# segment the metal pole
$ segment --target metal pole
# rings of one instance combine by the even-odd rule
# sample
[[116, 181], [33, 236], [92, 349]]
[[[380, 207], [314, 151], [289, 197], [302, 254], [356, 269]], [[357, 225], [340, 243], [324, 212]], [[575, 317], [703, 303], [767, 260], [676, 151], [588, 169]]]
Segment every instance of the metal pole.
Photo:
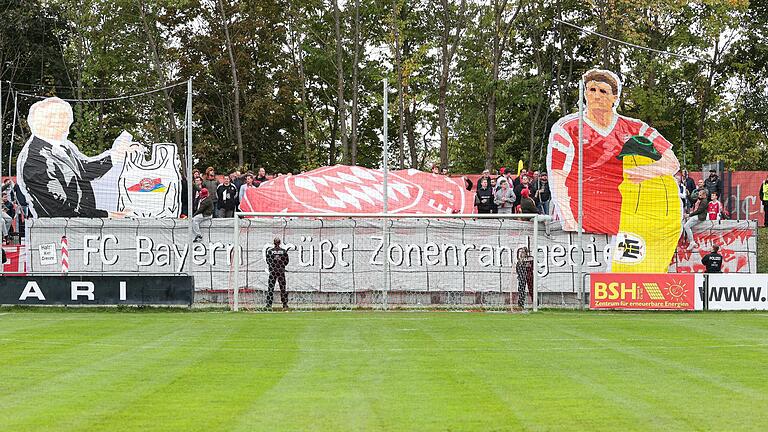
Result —
[[9, 143], [9, 151], [8, 172], [8, 176], [11, 177], [11, 165], [13, 149], [13, 144], [15, 137], [15, 133], [18, 111], [17, 96], [17, 92], [14, 92], [14, 110], [13, 121], [12, 126], [11, 139]]
[[532, 288], [531, 286], [533, 301], [533, 310], [534, 312], [538, 311], [539, 302], [538, 301], [538, 291], [537, 287], [538, 275], [538, 236], [539, 228], [538, 226], [539, 222], [538, 215], [533, 218], [533, 242], [532, 246], [533, 250], [533, 259]]
[[186, 132], [187, 182], [188, 192], [187, 197], [188, 211], [187, 209], [188, 233], [188, 253], [186, 258], [187, 274], [192, 276], [192, 264], [193, 266], [192, 253], [194, 244], [193, 240], [194, 234], [192, 227], [192, 216], [194, 212], [193, 205], [193, 192], [192, 169], [192, 105], [192, 79], [190, 78], [187, 84], [186, 125]]
[[[384, 77], [383, 90], [383, 153], [382, 157], [383, 163], [383, 213], [388, 214], [388, 80]], [[384, 280], [384, 289], [382, 295], [382, 308], [387, 309], [387, 295], [390, 288], [390, 270], [388, 253], [389, 247], [389, 233], [387, 227], [388, 219], [382, 219], [382, 231], [384, 247], [384, 270], [383, 274]]]
[[579, 110], [578, 133], [578, 225], [578, 237], [579, 251], [583, 259], [577, 261], [577, 266], [579, 290], [580, 309], [583, 309], [585, 297], [584, 292], [583, 265], [584, 256], [583, 237], [583, 143], [584, 103], [584, 81], [582, 77], [579, 81], [579, 100], [578, 104]]
[[[186, 159], [187, 161], [186, 172], [188, 192], [187, 196], [188, 206], [187, 215], [191, 220], [191, 215], [193, 212], [192, 205], [193, 207], [193, 183], [192, 172], [193, 168], [192, 151], [192, 79], [190, 78], [187, 84], [187, 89], [188, 93], [187, 98], [187, 122], [186, 129], [187, 127], [186, 139], [187, 143], [186, 148]], [[190, 235], [192, 235], [191, 224], [189, 231]]]
[[740, 185], [739, 183], [736, 187], [736, 206], [735, 204], [736, 212], [736, 221], [740, 220], [740, 209], [741, 211], [740, 202]]
[[240, 262], [239, 231], [240, 233], [239, 224], [239, 214], [236, 210], [233, 220], [234, 239], [233, 252], [233, 277], [232, 275], [234, 295], [233, 296], [233, 309], [236, 313], [239, 309], [239, 280]]

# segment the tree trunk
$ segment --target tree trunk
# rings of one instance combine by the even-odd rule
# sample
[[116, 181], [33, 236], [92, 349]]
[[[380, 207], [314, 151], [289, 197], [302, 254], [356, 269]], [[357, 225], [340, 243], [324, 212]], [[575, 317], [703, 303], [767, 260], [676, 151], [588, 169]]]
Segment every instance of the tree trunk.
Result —
[[444, 15], [444, 22], [441, 40], [442, 65], [439, 83], [438, 116], [440, 132], [440, 162], [441, 166], [448, 166], [448, 132], [446, 106], [447, 102], [447, 88], [450, 69], [449, 46], [449, 9], [448, 0], [442, 0], [442, 4]]
[[351, 153], [351, 165], [357, 165], [358, 128], [358, 94], [359, 96], [358, 81], [359, 57], [360, 53], [359, 45], [360, 31], [360, 20], [359, 16], [360, 4], [360, 0], [355, 0], [354, 13], [354, 56], [352, 72], [352, 87], [351, 139], [350, 147]]
[[513, 24], [517, 17], [521, 8], [522, 4], [519, 0], [515, 11], [508, 21], [504, 17], [508, 0], [494, 0], [492, 4], [494, 15], [494, 23], [491, 54], [492, 54], [492, 73], [490, 90], [487, 97], [486, 146], [486, 169], [491, 169], [495, 158], [496, 108], [496, 89], [499, 79], [500, 65], [503, 53], [506, 47]]
[[398, 161], [400, 169], [404, 169], [404, 94], [403, 81], [401, 45], [399, 27], [399, 18], [400, 12], [397, 4], [397, 0], [392, 1], [393, 26], [395, 50], [395, 64], [397, 76], [398, 133], [398, 144], [399, 148]]
[[238, 167], [242, 167], [244, 163], [243, 145], [241, 129], [240, 114], [240, 96], [239, 83], [237, 75], [237, 66], [235, 62], [234, 54], [228, 27], [228, 18], [225, 11], [223, 0], [218, 0], [220, 15], [225, 35], [225, 39], [226, 49], [228, 54], [233, 84], [234, 102], [233, 112], [234, 122], [233, 126], [236, 138], [238, 158]]
[[333, 0], [334, 11], [335, 31], [336, 53], [337, 85], [337, 110], [340, 123], [340, 130], [341, 146], [343, 153], [343, 164], [351, 164], [351, 154], [347, 137], [346, 128], [346, 109], [344, 97], [345, 88], [343, 62], [343, 47], [340, 28], [340, 13], [338, 5], [338, 0]]
[[416, 107], [416, 103], [414, 99], [413, 105], [406, 108], [404, 112], [405, 118], [407, 139], [409, 148], [410, 160], [410, 167], [415, 169], [419, 166], [418, 155], [418, 151], [415, 138], [415, 125], [413, 119], [413, 113], [415, 113]]
[[709, 100], [713, 84], [715, 69], [718, 62], [719, 52], [719, 35], [715, 40], [714, 55], [712, 61], [709, 65], [709, 71], [705, 87], [702, 93], [702, 100], [700, 105], [697, 129], [697, 144], [694, 148], [694, 162], [697, 166], [702, 164], [703, 155], [702, 152], [702, 142], [704, 138], [704, 132]]
[[496, 87], [499, 75], [501, 28], [501, 23], [504, 4], [500, 7], [497, 2], [493, 2], [494, 14], [494, 27], [491, 50], [492, 60], [492, 69], [491, 84], [487, 98], [486, 117], [486, 154], [485, 169], [492, 169], [495, 156], [495, 134], [496, 130], [495, 126], [496, 116]]
[[496, 108], [496, 100], [495, 89], [491, 89], [488, 96], [486, 126], [486, 152], [485, 169], [492, 169], [495, 156], [495, 130]]
[[301, 92], [302, 114], [302, 134], [304, 149], [305, 161], [309, 162], [312, 152], [310, 148], [308, 124], [308, 115], [309, 111], [306, 87], [306, 78], [304, 70], [303, 55], [303, 48], [299, 47], [299, 75], [302, 85]]
[[294, 10], [294, 4], [289, 0], [287, 4], [290, 16], [288, 22], [290, 25], [289, 32], [291, 36], [291, 48], [292, 58], [297, 71], [299, 80], [301, 84], [300, 97], [301, 106], [300, 111], [302, 124], [303, 162], [304, 167], [310, 167], [312, 159], [312, 154], [309, 143], [308, 118], [309, 109], [308, 104], [306, 78], [304, 67], [303, 44], [304, 37], [299, 20], [301, 15]]
[[441, 73], [439, 83], [438, 113], [440, 133], [440, 164], [445, 167], [449, 165], [448, 154], [447, 96], [448, 84], [450, 77], [450, 66], [457, 47], [463, 26], [466, 12], [466, 0], [462, 0], [456, 21], [455, 34], [452, 39], [450, 32], [453, 27], [450, 17], [450, 6], [448, 0], [441, 0], [443, 11], [443, 29], [441, 37]]
[[[548, 90], [545, 86], [536, 104], [536, 108], [532, 115], [531, 121], [529, 127], [529, 150], [528, 167], [535, 170], [534, 156], [537, 145], [541, 146], [541, 141], [537, 139], [538, 122], [540, 121], [541, 113], [545, 103], [548, 103]], [[537, 25], [533, 25], [532, 30], [531, 38], [535, 61], [538, 74], [541, 78], [542, 85], [544, 86], [543, 74], [546, 67], [543, 57], [544, 51], [541, 45], [542, 35]], [[531, 12], [535, 16], [540, 16], [542, 15], [538, 9]], [[536, 161], [538, 164], [538, 157]]]
[[299, 78], [301, 82], [302, 126], [303, 143], [304, 147], [305, 161], [309, 162], [311, 153], [309, 141], [308, 120], [309, 111], [307, 93], [306, 77], [304, 69], [303, 44], [303, 39], [300, 39], [297, 50], [298, 54], [298, 64]]
[[163, 88], [164, 100], [166, 107], [169, 124], [174, 141], [177, 146], [181, 164], [182, 173], [187, 173], [186, 162], [186, 152], [183, 143], [182, 133], [177, 127], [173, 105], [167, 85], [166, 75], [163, 72], [162, 64], [160, 60], [158, 48], [153, 34], [150, 29], [147, 19], [144, 0], [139, 0], [138, 4], [142, 23], [151, 51], [153, 64], [159, 79], [160, 84]]
[[[336, 152], [336, 140], [338, 132], [339, 122], [339, 114], [338, 110], [334, 110], [334, 113], [332, 121], [329, 117], [329, 125], [331, 129], [331, 134], [329, 142], [329, 165], [332, 166], [336, 164], [337, 157]], [[326, 109], [330, 108], [326, 104]]]

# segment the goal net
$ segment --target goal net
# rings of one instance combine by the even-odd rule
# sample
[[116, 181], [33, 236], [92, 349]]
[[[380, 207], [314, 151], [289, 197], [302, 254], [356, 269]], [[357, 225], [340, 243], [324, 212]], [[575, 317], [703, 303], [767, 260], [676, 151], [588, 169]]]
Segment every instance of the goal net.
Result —
[[[531, 285], [544, 283], [534, 270], [538, 265], [536, 256], [530, 252], [538, 246], [537, 237], [544, 229], [544, 217], [531, 215], [345, 215], [238, 213], [234, 220], [233, 244], [240, 260], [232, 260], [228, 289], [230, 305], [235, 309], [262, 309], [269, 305], [281, 307], [280, 280], [284, 270], [288, 308], [296, 309], [407, 308], [508, 310], [534, 307]], [[273, 257], [275, 238], [287, 254], [287, 265]], [[270, 295], [269, 284], [275, 282], [274, 293]], [[522, 301], [519, 292], [526, 292]]]

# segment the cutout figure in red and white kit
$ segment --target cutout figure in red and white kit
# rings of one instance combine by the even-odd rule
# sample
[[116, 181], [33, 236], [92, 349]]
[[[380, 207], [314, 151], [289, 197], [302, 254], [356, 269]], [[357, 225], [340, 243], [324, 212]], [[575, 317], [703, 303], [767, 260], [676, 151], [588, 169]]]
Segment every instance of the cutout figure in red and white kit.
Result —
[[[662, 175], [674, 175], [679, 169], [679, 163], [672, 151], [670, 143], [653, 128], [640, 120], [619, 115], [616, 111], [622, 88], [620, 79], [610, 71], [594, 69], [583, 75], [586, 105], [583, 128], [584, 151], [583, 172], [583, 226], [585, 232], [611, 234], [618, 234], [620, 225], [622, 196], [618, 188], [626, 175], [630, 181], [636, 183]], [[565, 231], [577, 231], [578, 185], [578, 112], [561, 118], [551, 129], [547, 162], [552, 200]], [[660, 159], [652, 164], [633, 168], [625, 173], [622, 160], [618, 159], [624, 143], [634, 136], [646, 136], [661, 155]]]

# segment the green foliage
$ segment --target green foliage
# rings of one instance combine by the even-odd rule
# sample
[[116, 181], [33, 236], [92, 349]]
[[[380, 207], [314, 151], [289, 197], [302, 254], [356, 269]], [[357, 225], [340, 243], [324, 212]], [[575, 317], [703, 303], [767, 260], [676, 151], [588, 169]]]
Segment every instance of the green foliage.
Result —
[[[722, 158], [734, 169], [768, 169], [768, 96], [768, 1], [714, 0], [703, 2], [640, 0], [586, 3], [574, 0], [538, 0], [522, 2], [468, 2], [448, 85], [447, 110], [450, 164], [453, 172], [478, 172], [485, 166], [490, 94], [496, 92], [494, 167], [515, 165], [520, 158], [533, 168], [544, 168], [549, 127], [560, 117], [576, 110], [578, 76], [591, 67], [609, 68], [619, 73], [625, 85], [619, 112], [647, 121], [671, 141], [680, 160], [695, 169], [695, 164]], [[162, 85], [151, 52], [150, 35], [156, 42], [161, 71], [167, 82], [194, 81], [193, 138], [198, 167], [213, 166], [220, 171], [232, 170], [237, 162], [232, 79], [217, 0], [35, 0], [24, 2], [7, 0], [0, 9], [0, 79], [33, 85], [15, 90], [74, 98], [101, 98], [133, 93]], [[265, 166], [271, 172], [296, 172], [342, 161], [339, 116], [336, 98], [337, 78], [336, 47], [332, 4], [321, 0], [224, 0], [240, 84], [240, 116], [247, 169]], [[402, 145], [409, 162], [409, 135], [415, 148], [416, 167], [425, 168], [438, 160], [439, 134], [438, 114], [442, 32], [456, 23], [443, 21], [442, 3], [436, 0], [396, 1], [397, 16], [390, 1], [359, 0], [360, 58], [358, 65], [358, 164], [379, 167], [382, 138], [382, 77], [390, 79], [389, 136], [393, 167]], [[127, 101], [77, 104], [71, 138], [88, 155], [104, 151], [123, 128], [145, 143], [174, 140], [164, 93], [158, 93]], [[340, 2], [347, 125], [351, 125], [355, 1]], [[499, 80], [492, 79], [495, 6], [504, 3], [503, 17], [511, 22], [508, 42], [501, 54]], [[697, 57], [705, 61], [687, 60], [631, 48], [555, 23], [558, 18], [636, 44]], [[394, 24], [401, 38], [404, 101], [410, 116], [399, 117], [397, 103], [397, 75], [394, 69]], [[183, 126], [186, 100], [185, 87], [171, 89], [169, 96], [176, 125]], [[10, 94], [6, 85], [2, 97], [3, 139], [10, 138]], [[25, 139], [23, 116], [35, 98], [20, 97], [21, 126], [15, 146]], [[460, 0], [448, 0], [450, 20], [457, 20]], [[397, 129], [402, 122], [406, 131], [404, 143], [398, 142]], [[141, 23], [142, 9], [148, 18], [148, 30]]]

